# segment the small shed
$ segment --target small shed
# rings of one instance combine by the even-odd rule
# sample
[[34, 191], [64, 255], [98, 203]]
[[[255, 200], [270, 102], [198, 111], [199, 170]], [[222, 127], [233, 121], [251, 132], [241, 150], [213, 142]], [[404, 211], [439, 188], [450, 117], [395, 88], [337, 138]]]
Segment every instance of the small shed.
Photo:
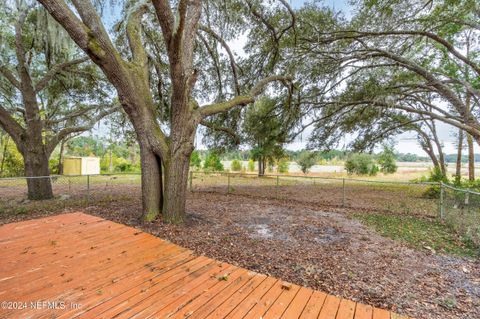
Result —
[[91, 175], [100, 174], [100, 158], [96, 157], [68, 157], [64, 158], [63, 167], [63, 175]]

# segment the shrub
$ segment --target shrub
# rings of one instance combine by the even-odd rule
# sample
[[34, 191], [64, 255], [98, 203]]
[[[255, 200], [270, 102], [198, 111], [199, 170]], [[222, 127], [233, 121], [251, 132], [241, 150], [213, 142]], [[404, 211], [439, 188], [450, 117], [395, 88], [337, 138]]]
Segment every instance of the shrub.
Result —
[[49, 166], [50, 174], [59, 174], [58, 167], [59, 161], [58, 157], [54, 157], [49, 159]]
[[204, 167], [205, 170], [218, 171], [223, 171], [224, 169], [223, 165], [221, 162], [219, 157], [217, 153], [213, 152], [209, 152], [205, 158]]
[[3, 161], [3, 167], [3, 171], [0, 171], [0, 177], [9, 177], [22, 176], [24, 173], [24, 162], [22, 156], [13, 143], [9, 143], [7, 146], [5, 155], [3, 152], [3, 149], [1, 150], [2, 154], [0, 154], [0, 162]]
[[241, 171], [242, 169], [242, 165], [240, 161], [236, 159], [234, 159], [231, 164], [231, 170], [234, 171]]
[[118, 158], [115, 164], [114, 165], [114, 171], [117, 172], [129, 172], [133, 171], [133, 168], [131, 162], [123, 158]]
[[380, 167], [381, 172], [385, 174], [392, 174], [396, 172], [398, 168], [396, 164], [395, 155], [392, 147], [386, 146], [384, 146], [383, 151], [379, 156], [378, 159], [378, 163]]
[[191, 155], [190, 162], [190, 166], [196, 169], [200, 169], [201, 167], [201, 160], [200, 155], [198, 151], [193, 151]]
[[350, 174], [365, 175], [369, 175], [373, 176], [377, 174], [379, 170], [378, 166], [375, 163], [372, 156], [370, 154], [360, 153], [355, 153], [350, 155], [347, 159], [345, 163], [345, 167], [346, 171]]
[[299, 165], [303, 173], [305, 174], [309, 171], [312, 166], [316, 164], [317, 160], [317, 156], [316, 153], [307, 151], [302, 151], [299, 156], [297, 160], [297, 164]]
[[255, 171], [255, 161], [254, 163], [253, 159], [250, 159], [248, 162], [248, 171], [251, 172]]
[[282, 158], [278, 160], [278, 162], [277, 169], [278, 173], [288, 173], [289, 171], [289, 162], [287, 158]]
[[[438, 183], [442, 182], [445, 183], [449, 183], [449, 181], [448, 177], [443, 174], [440, 168], [441, 167], [433, 167], [430, 171], [428, 176], [420, 178], [419, 182], [434, 182]], [[423, 197], [428, 198], [437, 199], [435, 198], [440, 198], [440, 187], [437, 185], [433, 185], [427, 189], [423, 194]]]

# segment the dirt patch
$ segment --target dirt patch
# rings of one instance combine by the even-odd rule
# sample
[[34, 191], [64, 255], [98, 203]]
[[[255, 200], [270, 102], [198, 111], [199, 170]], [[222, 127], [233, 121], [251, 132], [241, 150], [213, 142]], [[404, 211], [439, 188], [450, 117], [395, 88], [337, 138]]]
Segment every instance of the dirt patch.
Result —
[[[464, 258], [431, 254], [427, 251], [414, 250], [403, 244], [381, 236], [340, 210], [330, 209], [265, 199], [202, 193], [194, 193], [188, 200], [188, 218], [186, 223], [180, 226], [168, 225], [158, 221], [148, 224], [139, 223], [139, 201], [115, 202], [109, 204], [87, 207], [86, 212], [133, 226], [193, 250], [198, 253], [256, 271], [343, 297], [385, 308], [417, 318], [456, 318], [469, 319], [480, 318], [480, 262]], [[31, 218], [32, 215], [17, 215], [16, 219]]]

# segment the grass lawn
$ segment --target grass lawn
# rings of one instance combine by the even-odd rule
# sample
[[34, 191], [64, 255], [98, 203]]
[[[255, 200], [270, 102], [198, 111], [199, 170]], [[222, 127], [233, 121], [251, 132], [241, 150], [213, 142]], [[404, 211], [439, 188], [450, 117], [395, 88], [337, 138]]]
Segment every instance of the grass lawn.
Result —
[[470, 241], [455, 234], [449, 226], [439, 222], [410, 216], [375, 214], [354, 214], [355, 218], [359, 219], [364, 223], [374, 229], [382, 235], [393, 239], [403, 241], [416, 248], [421, 249], [431, 249], [440, 252], [462, 256], [476, 257], [479, 256], [480, 250]]

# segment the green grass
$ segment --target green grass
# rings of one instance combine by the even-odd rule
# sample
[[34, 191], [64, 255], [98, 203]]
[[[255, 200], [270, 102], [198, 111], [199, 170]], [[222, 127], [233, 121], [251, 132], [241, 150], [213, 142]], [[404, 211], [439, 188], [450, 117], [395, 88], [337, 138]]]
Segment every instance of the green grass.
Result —
[[422, 250], [429, 249], [425, 247], [431, 248], [438, 252], [462, 256], [478, 257], [480, 252], [480, 248], [476, 246], [470, 241], [460, 237], [448, 226], [436, 221], [431, 221], [415, 217], [377, 214], [354, 214], [354, 217], [360, 220], [366, 225], [371, 227], [384, 236], [405, 242], [415, 248]]

